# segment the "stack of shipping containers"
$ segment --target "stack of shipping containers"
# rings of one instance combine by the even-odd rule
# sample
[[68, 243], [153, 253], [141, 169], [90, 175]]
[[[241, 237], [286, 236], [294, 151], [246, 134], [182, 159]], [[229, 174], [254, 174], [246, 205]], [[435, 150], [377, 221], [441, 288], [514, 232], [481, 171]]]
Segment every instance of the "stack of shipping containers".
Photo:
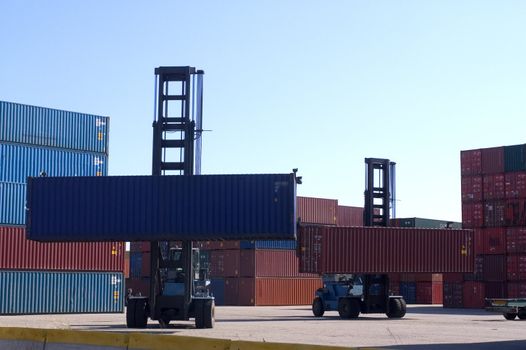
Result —
[[513, 298], [526, 296], [526, 145], [510, 146], [461, 151], [461, 182], [463, 227], [474, 229], [475, 270], [473, 274], [457, 275], [447, 275], [444, 287], [445, 306], [454, 307], [480, 308], [484, 306], [484, 298], [503, 297]]
[[[390, 290], [392, 295], [402, 295], [408, 304], [443, 304], [443, 275], [432, 273], [403, 273], [401, 274], [390, 274]], [[457, 229], [462, 227], [461, 223], [446, 221], [412, 217], [414, 218], [401, 218], [391, 219], [390, 226], [395, 227], [430, 228], [450, 228]]]
[[108, 148], [108, 118], [96, 116], [0, 101], [0, 314], [78, 313], [87, 312], [123, 312], [123, 288], [124, 242], [86, 243], [42, 243], [26, 240], [25, 235], [25, 206], [27, 177], [42, 176], [104, 176], [107, 172]]

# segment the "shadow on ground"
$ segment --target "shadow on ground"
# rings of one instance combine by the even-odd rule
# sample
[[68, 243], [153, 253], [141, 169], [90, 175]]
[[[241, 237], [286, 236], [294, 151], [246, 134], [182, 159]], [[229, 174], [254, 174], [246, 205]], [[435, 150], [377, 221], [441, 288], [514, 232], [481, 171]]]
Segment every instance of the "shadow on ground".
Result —
[[457, 344], [426, 344], [406, 345], [383, 347], [380, 347], [384, 349], [403, 350], [411, 350], [415, 349], [422, 350], [451, 350], [455, 349], [468, 350], [522, 350], [526, 349], [526, 340], [515, 340], [513, 341], [505, 341], [495, 342], [479, 343]]

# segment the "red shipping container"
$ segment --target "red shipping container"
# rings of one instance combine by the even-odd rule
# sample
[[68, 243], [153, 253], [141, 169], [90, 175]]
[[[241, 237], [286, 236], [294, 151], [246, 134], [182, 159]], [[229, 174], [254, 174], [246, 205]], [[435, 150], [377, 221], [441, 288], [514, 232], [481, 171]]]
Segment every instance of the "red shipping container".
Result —
[[129, 278], [130, 276], [130, 253], [129, 251], [125, 251], [124, 258], [124, 276], [125, 278]]
[[461, 186], [462, 202], [480, 202], [483, 198], [483, 180], [482, 176], [465, 176], [461, 178]]
[[133, 252], [150, 252], [151, 246], [151, 245], [149, 241], [147, 242], [130, 242], [130, 251]]
[[507, 297], [510, 298], [526, 298], [526, 281], [522, 281], [520, 282], [508, 282], [507, 285]]
[[217, 250], [211, 251], [210, 256], [210, 273], [211, 277], [238, 277], [240, 269], [240, 250], [238, 249], [236, 250]]
[[504, 173], [504, 147], [499, 147], [487, 148], [481, 149], [481, 160], [482, 174], [486, 175], [487, 174]]
[[526, 199], [509, 199], [505, 201], [504, 221], [504, 225], [509, 227], [512, 226], [526, 226]]
[[482, 167], [481, 150], [477, 149], [478, 150], [473, 150], [461, 151], [461, 176], [472, 175], [480, 175], [482, 172]]
[[[224, 305], [244, 305], [240, 303], [240, 288], [246, 288], [246, 286], [240, 286], [240, 278], [226, 278], [224, 284]], [[252, 304], [245, 304], [248, 305], [254, 305]]]
[[415, 274], [415, 281], [418, 282], [442, 282], [443, 280], [443, 274], [439, 273], [419, 273]]
[[512, 172], [508, 173], [505, 173], [505, 192], [506, 198], [510, 199], [515, 198], [526, 198], [526, 172]]
[[506, 201], [498, 200], [493, 200], [484, 202], [484, 225], [487, 227], [505, 227], [505, 215]]
[[0, 269], [35, 270], [65, 270], [88, 271], [124, 271], [124, 260], [125, 242], [62, 242], [44, 243], [27, 240], [24, 227], [0, 226]]
[[401, 275], [403, 274], [397, 273], [390, 273], [389, 275], [388, 273], [389, 281], [396, 282], [400, 282], [401, 280]]
[[473, 255], [472, 249], [473, 230], [377, 227], [360, 227], [302, 226], [299, 231], [299, 242], [300, 264], [302, 272], [321, 273], [385, 273], [396, 272], [407, 273], [428, 272], [433, 273], [456, 272], [473, 272]]
[[506, 281], [507, 262], [506, 255], [483, 255], [483, 281]]
[[507, 294], [506, 287], [506, 282], [485, 282], [485, 298], [506, 298]]
[[507, 255], [507, 279], [514, 281], [522, 280], [526, 280], [526, 255]]
[[481, 237], [483, 240], [483, 254], [506, 254], [506, 228], [489, 228], [487, 229], [481, 229]]
[[463, 282], [444, 282], [443, 287], [443, 306], [446, 308], [463, 308]]
[[240, 277], [306, 277], [315, 278], [320, 277], [316, 274], [299, 272], [299, 259], [295, 250], [242, 250], [240, 253]]
[[472, 228], [479, 228], [484, 226], [484, 207], [483, 203], [462, 203], [462, 224], [463, 228], [467, 229]]
[[443, 304], [443, 282], [416, 282], [416, 304]]
[[312, 303], [316, 290], [322, 287], [322, 283], [320, 278], [239, 278], [239, 305], [273, 306], [288, 305], [309, 305]]
[[485, 284], [482, 282], [471, 281], [463, 282], [463, 306], [466, 308], [483, 308], [485, 305]]
[[151, 256], [150, 252], [144, 252], [142, 256], [142, 264], [141, 273], [143, 277], [148, 277], [150, 276], [151, 268]]
[[506, 238], [507, 242], [507, 253], [521, 253], [526, 254], [526, 227], [519, 227], [517, 228], [507, 228], [507, 236]]
[[483, 197], [485, 200], [492, 199], [505, 199], [505, 178], [504, 174], [494, 174], [490, 175], [483, 175]]
[[145, 296], [149, 296], [150, 292], [150, 279], [148, 278], [129, 278], [125, 280], [125, 294], [127, 295], [129, 289], [133, 290], [132, 291], [132, 295], [136, 296], [138, 295]]
[[464, 281], [464, 274], [462, 273], [444, 273], [443, 275], [443, 279], [444, 283], [460, 283]]
[[338, 202], [337, 200], [329, 199], [306, 197], [297, 197], [297, 215], [302, 223], [322, 224], [331, 225], [337, 225], [337, 212]]
[[483, 229], [479, 228], [473, 229], [474, 233], [474, 243], [473, 241], [474, 253], [476, 255], [483, 254], [484, 252], [484, 244]]
[[344, 206], [338, 205], [337, 210], [337, 226], [363, 226], [363, 218], [364, 208], [360, 207]]

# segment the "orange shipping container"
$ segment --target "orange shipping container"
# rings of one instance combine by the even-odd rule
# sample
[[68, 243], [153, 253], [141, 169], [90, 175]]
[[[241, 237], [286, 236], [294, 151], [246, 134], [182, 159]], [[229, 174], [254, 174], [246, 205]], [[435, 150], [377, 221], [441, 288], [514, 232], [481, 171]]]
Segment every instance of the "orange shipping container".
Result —
[[335, 225], [337, 224], [337, 212], [338, 202], [337, 200], [329, 199], [306, 197], [297, 197], [297, 217], [304, 223]]
[[310, 305], [318, 288], [322, 287], [322, 282], [320, 278], [239, 278], [238, 305], [255, 306], [274, 306], [297, 305]]

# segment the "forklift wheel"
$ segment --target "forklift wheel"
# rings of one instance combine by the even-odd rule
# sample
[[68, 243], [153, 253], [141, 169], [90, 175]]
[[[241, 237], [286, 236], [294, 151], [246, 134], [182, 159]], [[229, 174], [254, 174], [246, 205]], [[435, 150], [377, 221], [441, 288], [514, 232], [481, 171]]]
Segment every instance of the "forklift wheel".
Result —
[[203, 314], [204, 324], [204, 328], [212, 328], [214, 327], [215, 319], [215, 304], [214, 300], [206, 300], [205, 302], [204, 300]]
[[517, 314], [512, 312], [508, 313], [504, 313], [503, 315], [506, 320], [514, 320], [517, 316]]
[[389, 311], [385, 314], [390, 318], [401, 318], [405, 316], [406, 312], [406, 305], [405, 300], [401, 299], [398, 299], [393, 298], [389, 299]]
[[522, 311], [522, 310], [518, 312], [518, 318], [521, 320], [525, 320], [526, 318], [526, 311]]
[[146, 327], [148, 315], [147, 310], [147, 299], [137, 299], [131, 298], [133, 299], [129, 299], [128, 304], [126, 310], [126, 323], [128, 328], [144, 328]]
[[345, 319], [356, 318], [359, 316], [360, 310], [360, 305], [358, 300], [354, 298], [340, 298], [338, 306], [338, 311], [341, 318]]
[[316, 297], [313, 302], [312, 305], [312, 311], [315, 317], [322, 317], [324, 313], [324, 307], [323, 302], [320, 297]]
[[204, 301], [200, 299], [196, 299], [198, 300], [194, 300], [195, 316], [195, 325], [197, 329], [200, 329], [205, 328], [204, 325], [204, 315], [203, 311], [204, 307]]
[[135, 319], [135, 317], [136, 299], [129, 299], [127, 304], [126, 311], [126, 322], [127, 328], [136, 328]]

